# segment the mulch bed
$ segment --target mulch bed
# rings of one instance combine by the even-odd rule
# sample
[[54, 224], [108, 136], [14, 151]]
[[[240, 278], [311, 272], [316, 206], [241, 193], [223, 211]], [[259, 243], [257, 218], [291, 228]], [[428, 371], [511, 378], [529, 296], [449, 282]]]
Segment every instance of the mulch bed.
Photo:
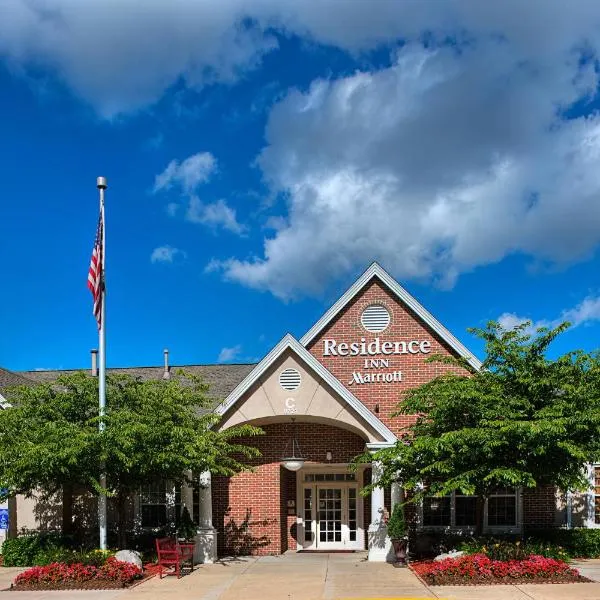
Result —
[[129, 586], [120, 582], [110, 581], [90, 580], [92, 581], [74, 582], [64, 582], [31, 584], [27, 585], [20, 584], [11, 586], [10, 591], [37, 591], [60, 590], [104, 590], [121, 589]]
[[141, 584], [158, 574], [158, 565], [154, 563], [148, 563], [144, 565], [144, 572], [142, 577], [127, 584], [121, 582], [108, 580], [94, 580], [79, 582], [63, 582], [39, 584], [27, 585], [11, 585], [10, 591], [23, 591], [76, 590], [88, 591], [91, 590], [107, 590], [131, 588]]
[[466, 578], [449, 576], [443, 578], [438, 576], [433, 579], [419, 574], [413, 568], [413, 562], [409, 566], [414, 574], [425, 584], [429, 586], [477, 586], [537, 584], [558, 584], [581, 583], [593, 583], [593, 581], [580, 575], [556, 575], [549, 577], [538, 577], [540, 578], [528, 577], [519, 578], [511, 577], [486, 577], [478, 576]]

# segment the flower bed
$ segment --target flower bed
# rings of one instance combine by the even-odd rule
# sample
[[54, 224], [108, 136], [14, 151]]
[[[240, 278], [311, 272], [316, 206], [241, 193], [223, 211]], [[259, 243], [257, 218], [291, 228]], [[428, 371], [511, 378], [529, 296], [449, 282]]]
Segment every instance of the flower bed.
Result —
[[458, 558], [450, 558], [440, 561], [427, 561], [411, 564], [412, 570], [428, 584], [433, 585], [466, 585], [530, 583], [565, 583], [589, 581], [563, 561], [545, 557], [533, 555], [521, 560], [493, 560], [483, 554], [476, 554], [463, 556]]
[[79, 563], [72, 564], [54, 563], [44, 566], [33, 567], [16, 576], [12, 589], [19, 590], [76, 589], [110, 589], [126, 587], [142, 577], [142, 570], [138, 567], [129, 563], [119, 561], [110, 556], [102, 566], [86, 565]]

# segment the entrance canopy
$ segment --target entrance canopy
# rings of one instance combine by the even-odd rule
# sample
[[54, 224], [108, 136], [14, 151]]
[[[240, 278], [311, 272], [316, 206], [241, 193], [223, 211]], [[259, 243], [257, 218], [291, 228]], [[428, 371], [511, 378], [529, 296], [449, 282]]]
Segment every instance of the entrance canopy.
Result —
[[294, 416], [300, 421], [310, 421], [324, 423], [353, 431], [364, 439], [368, 448], [374, 449], [393, 445], [397, 440], [395, 435], [292, 336], [288, 333], [231, 393], [215, 411], [223, 417], [219, 428], [225, 429], [234, 425], [251, 422], [256, 424], [288, 421]]

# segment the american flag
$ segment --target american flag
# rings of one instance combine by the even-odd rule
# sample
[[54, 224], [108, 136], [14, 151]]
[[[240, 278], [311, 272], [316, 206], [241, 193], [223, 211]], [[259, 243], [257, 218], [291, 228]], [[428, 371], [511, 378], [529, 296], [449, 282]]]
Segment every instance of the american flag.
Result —
[[103, 216], [101, 212], [99, 219], [95, 242], [92, 254], [88, 275], [88, 285], [93, 297], [93, 312], [98, 324], [98, 329], [100, 329], [102, 324], [102, 307], [104, 288], [104, 277], [102, 264], [103, 260]]

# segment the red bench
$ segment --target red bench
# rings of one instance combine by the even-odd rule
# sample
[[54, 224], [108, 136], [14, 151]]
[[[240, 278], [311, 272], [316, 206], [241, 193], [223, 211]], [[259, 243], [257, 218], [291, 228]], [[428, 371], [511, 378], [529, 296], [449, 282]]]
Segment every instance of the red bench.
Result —
[[195, 544], [191, 543], [179, 543], [173, 538], [159, 538], [155, 540], [158, 559], [159, 573], [159, 578], [163, 578], [162, 567], [174, 568], [173, 574], [180, 578], [182, 570], [183, 563], [190, 561], [190, 567], [192, 572], [194, 567], [193, 556]]

